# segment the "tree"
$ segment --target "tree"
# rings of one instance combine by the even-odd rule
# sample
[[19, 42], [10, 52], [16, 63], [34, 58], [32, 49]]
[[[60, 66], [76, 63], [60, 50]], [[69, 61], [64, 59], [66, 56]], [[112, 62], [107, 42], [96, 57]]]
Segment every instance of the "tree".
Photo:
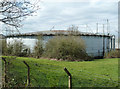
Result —
[[73, 25], [71, 26], [66, 30], [68, 30], [70, 34], [74, 34], [75, 35], [79, 33], [78, 26]]
[[37, 40], [34, 47], [34, 55], [36, 58], [40, 58], [42, 55], [44, 50], [43, 47], [43, 41], [41, 36], [39, 36], [38, 35]]
[[39, 0], [35, 3], [34, 4], [27, 0], [17, 0], [19, 1], [15, 0], [1, 0], [0, 3], [0, 16], [1, 14], [0, 18], [0, 22], [1, 22], [8, 25], [16, 27], [16, 28], [21, 26], [21, 21], [23, 21], [26, 17], [31, 15], [39, 9], [39, 6], [35, 4], [39, 1]]

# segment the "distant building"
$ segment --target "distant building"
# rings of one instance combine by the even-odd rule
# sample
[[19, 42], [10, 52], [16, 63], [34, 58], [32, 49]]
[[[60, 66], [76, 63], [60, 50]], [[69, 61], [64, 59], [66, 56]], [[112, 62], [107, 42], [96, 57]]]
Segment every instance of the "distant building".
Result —
[[[88, 54], [89, 55], [95, 57], [103, 57], [105, 53], [111, 51], [111, 50], [115, 50], [115, 36], [111, 35], [101, 35], [103, 34], [99, 35], [101, 34], [86, 33], [79, 33], [74, 35], [79, 36], [85, 41], [86, 47], [86, 51]], [[47, 41], [55, 36], [56, 36], [57, 33], [59, 37], [60, 34], [68, 35], [68, 32], [63, 30], [52, 30], [54, 31], [50, 31], [42, 32], [44, 40], [46, 40]]]
[[64, 35], [66, 36], [70, 34], [77, 36], [79, 36], [85, 41], [86, 47], [86, 51], [88, 54], [89, 55], [95, 57], [103, 57], [105, 53], [111, 51], [111, 50], [115, 50], [115, 36], [113, 35], [109, 35], [97, 34], [89, 33], [77, 32], [73, 32], [65, 30], [52, 30], [50, 31], [43, 31], [31, 33], [24, 34], [20, 35], [22, 34], [14, 36], [10, 36], [12, 37], [20, 37], [25, 38], [27, 37], [31, 39], [34, 38], [38, 37], [36, 36], [38, 35], [42, 35], [43, 37], [44, 42], [46, 42], [50, 39], [56, 36]]
[[[73, 32], [72, 31], [73, 35], [79, 36], [85, 41], [86, 47], [86, 51], [88, 54], [89, 55], [95, 57], [103, 57], [105, 53], [111, 51], [111, 50], [115, 50], [115, 36], [113, 35], [106, 35], [100, 34], [86, 33], [79, 32], [77, 33]], [[70, 31], [62, 30], [53, 30], [49, 31], [42, 31], [39, 33], [36, 34], [42, 34], [45, 41], [47, 41], [57, 35], [57, 36], [62, 35], [67, 35], [71, 33]]]

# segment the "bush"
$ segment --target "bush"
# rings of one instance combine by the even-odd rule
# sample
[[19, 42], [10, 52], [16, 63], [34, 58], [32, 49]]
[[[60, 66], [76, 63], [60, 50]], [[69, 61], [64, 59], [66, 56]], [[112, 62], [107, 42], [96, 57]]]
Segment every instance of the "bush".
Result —
[[35, 46], [34, 47], [34, 54], [33, 52], [34, 57], [39, 58], [42, 56], [44, 50], [43, 49], [43, 42], [41, 37], [38, 37], [38, 41], [37, 39]]
[[120, 49], [119, 51], [117, 50], [114, 50], [110, 51], [110, 52], [105, 54], [105, 58], [120, 58]]
[[1, 52], [2, 50], [2, 55], [7, 55], [7, 43], [5, 39], [1, 39], [0, 42], [1, 45], [0, 46], [1, 47], [0, 50]]
[[15, 40], [11, 43], [8, 43], [7, 47], [8, 53], [8, 55], [19, 56], [21, 56], [22, 52], [24, 48], [23, 42], [20, 40]]
[[44, 56], [46, 57], [58, 59], [59, 61], [59, 59], [73, 61], [77, 60], [78, 61], [84, 60], [88, 60], [88, 56], [85, 49], [86, 48], [85, 45], [84, 41], [79, 37], [75, 36], [63, 36], [59, 37], [55, 37], [49, 40], [46, 45], [45, 50]]
[[23, 44], [22, 40], [14, 40], [11, 42], [7, 43], [5, 39], [3, 39], [2, 42], [2, 55], [6, 55], [7, 57], [7, 55], [12, 56], [26, 56], [30, 55], [28, 54], [29, 52], [29, 48]]

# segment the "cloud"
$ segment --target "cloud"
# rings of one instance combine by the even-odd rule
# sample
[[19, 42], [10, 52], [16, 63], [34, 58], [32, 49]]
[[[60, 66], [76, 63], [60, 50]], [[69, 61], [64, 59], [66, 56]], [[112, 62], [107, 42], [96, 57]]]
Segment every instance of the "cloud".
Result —
[[44, 2], [91, 2], [93, 4], [99, 1], [108, 2], [118, 2], [118, 0], [41, 0]]
[[[117, 2], [106, 2], [99, 0], [95, 1], [93, 0], [93, 1], [81, 2], [80, 1], [78, 2], [71, 0], [71, 2], [63, 1], [65, 2], [58, 2], [53, 0], [53, 2], [47, 1], [41, 3], [41, 9], [37, 12], [37, 16], [30, 17], [25, 20], [23, 24], [24, 24], [24, 26], [21, 31], [24, 32], [33, 32], [45, 30], [49, 30], [50, 29], [54, 26], [55, 26], [55, 29], [68, 29], [66, 28], [73, 24], [76, 25], [78, 25], [80, 30], [83, 29], [85, 32], [86, 27], [85, 27], [87, 23], [89, 27], [88, 29], [89, 31], [91, 27], [92, 32], [95, 32], [97, 22], [101, 24], [106, 24], [106, 19], [109, 19], [109, 21], [111, 24], [111, 32], [113, 31], [112, 29], [117, 28], [117, 18], [118, 20], [117, 11]], [[100, 29], [102, 29], [102, 26], [100, 26]], [[103, 31], [101, 30], [100, 30], [101, 32]]]

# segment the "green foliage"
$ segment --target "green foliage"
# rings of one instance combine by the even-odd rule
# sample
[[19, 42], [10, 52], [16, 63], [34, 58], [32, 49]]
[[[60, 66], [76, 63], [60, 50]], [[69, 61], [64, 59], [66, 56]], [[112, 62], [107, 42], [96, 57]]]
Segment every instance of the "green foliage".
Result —
[[5, 57], [7, 58], [7, 62], [10, 62], [8, 63], [7, 64], [7, 77], [9, 78], [8, 85], [10, 87], [23, 87], [26, 85], [27, 75], [27, 68], [23, 61], [26, 61], [30, 67], [30, 71], [31, 87], [68, 87], [68, 77], [65, 71], [64, 72], [64, 67], [66, 67], [70, 72], [72, 76], [72, 83], [73, 87], [117, 87], [118, 85], [118, 58], [110, 59], [101, 59], [93, 61], [88, 61], [78, 62], [74, 61], [74, 62], [63, 61], [59, 61], [43, 59], [39, 59], [24, 57], [16, 57], [18, 58], [10, 57]]
[[42, 37], [40, 36], [38, 36], [38, 40], [37, 40], [35, 45], [34, 48], [34, 57], [39, 58], [42, 56], [44, 50], [43, 49], [43, 44]]
[[5, 39], [1, 39], [0, 41], [1, 43], [0, 48], [1, 46], [2, 55], [7, 55], [7, 43]]
[[105, 58], [120, 58], [120, 49], [119, 51], [117, 50], [114, 50], [110, 51], [110, 52], [105, 54]]
[[[10, 44], [9, 44], [8, 48], [11, 50], [12, 49], [12, 55], [16, 56], [20, 56], [24, 46], [22, 41], [21, 40], [17, 41], [19, 40], [14, 40], [14, 42]], [[11, 48], [11, 47], [12, 47], [13, 48]]]
[[30, 49], [28, 47], [23, 44], [22, 40], [13, 40], [13, 42], [9, 42], [8, 44], [4, 38], [2, 41], [2, 55], [6, 55], [19, 56], [28, 56], [30, 53]]
[[58, 59], [59, 61], [59, 59], [73, 61], [78, 60], [76, 61], [87, 60], [88, 58], [88, 56], [85, 49], [85, 44], [83, 40], [79, 37], [73, 36], [58, 36], [60, 37], [55, 37], [49, 40], [46, 45], [45, 50], [45, 54], [44, 52], [45, 57], [54, 58]]

